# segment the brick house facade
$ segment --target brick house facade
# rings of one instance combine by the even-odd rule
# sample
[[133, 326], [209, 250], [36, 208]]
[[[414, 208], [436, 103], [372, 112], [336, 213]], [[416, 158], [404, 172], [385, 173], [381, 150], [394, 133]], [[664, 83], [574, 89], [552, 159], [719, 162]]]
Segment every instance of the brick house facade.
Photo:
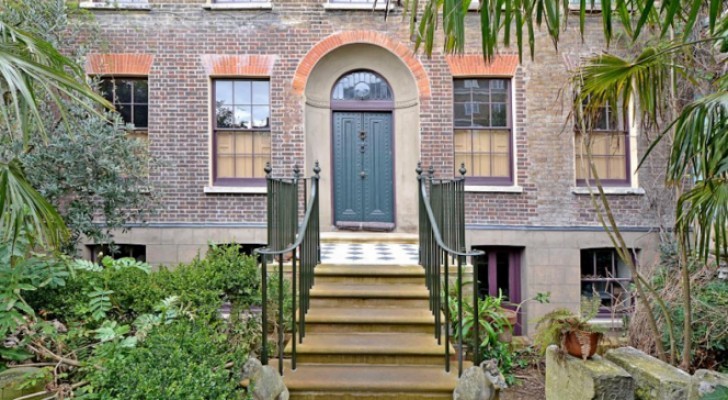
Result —
[[[438, 43], [431, 58], [413, 53], [407, 24], [396, 9], [386, 21], [381, 11], [372, 11], [370, 3], [327, 2], [323, 0], [274, 0], [270, 3], [250, 1], [212, 3], [208, 0], [119, 0], [115, 2], [80, 3], [94, 14], [98, 24], [98, 45], [88, 52], [86, 67], [89, 75], [146, 78], [148, 83], [148, 146], [159, 165], [149, 175], [162, 200], [161, 212], [147, 224], [117, 235], [117, 243], [146, 245], [146, 260], [154, 264], [172, 264], [190, 259], [212, 242], [265, 243], [265, 191], [255, 184], [217, 185], [213, 169], [214, 101], [213, 90], [216, 80], [259, 79], [269, 82], [269, 121], [270, 159], [274, 172], [289, 174], [294, 163], [309, 172], [315, 159], [322, 161], [322, 230], [335, 231], [331, 209], [331, 88], [341, 74], [361, 69], [374, 71], [388, 81], [394, 93], [393, 111], [395, 232], [416, 232], [416, 162], [434, 166], [440, 177], [455, 172], [454, 111], [454, 80], [497, 78], [509, 82], [510, 184], [468, 184], [466, 203], [469, 245], [485, 246], [498, 256], [488, 262], [506, 265], [503, 270], [522, 299], [550, 290], [553, 303], [529, 306], [528, 313], [535, 316], [557, 306], [578, 307], [587, 261], [598, 250], [613, 246], [600, 225], [587, 189], [576, 184], [575, 132], [569, 120], [568, 67], [577, 57], [596, 53], [604, 47], [599, 14], [589, 18], [583, 43], [573, 22], [563, 34], [557, 53], [545, 32], [537, 32], [535, 60], [518, 64], [514, 49], [507, 49], [489, 66], [481, 59], [477, 15], [468, 17], [466, 56], [444, 56]], [[636, 173], [627, 170], [628, 183], [608, 188], [611, 207], [631, 247], [636, 248], [643, 263], [654, 259], [657, 247], [656, 227], [663, 224], [655, 201], [661, 194], [661, 163], [651, 160]], [[627, 167], [633, 169], [648, 144], [633, 124], [628, 136]]]

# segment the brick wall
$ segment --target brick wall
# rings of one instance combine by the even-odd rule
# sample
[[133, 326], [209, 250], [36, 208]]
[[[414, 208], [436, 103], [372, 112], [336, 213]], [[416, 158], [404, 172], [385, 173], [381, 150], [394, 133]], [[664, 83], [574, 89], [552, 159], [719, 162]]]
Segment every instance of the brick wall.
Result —
[[[410, 47], [408, 27], [399, 14], [391, 15], [386, 23], [381, 12], [361, 11], [325, 11], [320, 0], [273, 0], [273, 10], [212, 11], [203, 9], [204, 0], [151, 0], [151, 11], [93, 11], [100, 26], [99, 42], [91, 53], [140, 53], [154, 56], [149, 78], [150, 97], [149, 142], [151, 152], [162, 164], [151, 173], [151, 178], [162, 193], [163, 209], [153, 222], [261, 222], [265, 220], [265, 196], [248, 194], [205, 194], [202, 189], [210, 184], [209, 66], [202, 62], [201, 55], [258, 55], [275, 57], [271, 72], [271, 109], [272, 160], [274, 171], [289, 173], [293, 164], [303, 164], [305, 145], [301, 89], [294, 86], [297, 69], [309, 51], [325, 38], [335, 33], [352, 30], [380, 32], [397, 44]], [[469, 193], [467, 197], [468, 222], [477, 224], [565, 226], [598, 225], [589, 196], [572, 194], [574, 182], [573, 133], [566, 122], [569, 100], [563, 97], [568, 75], [562, 54], [590, 54], [602, 48], [600, 18], [597, 14], [587, 25], [588, 34], [582, 44], [575, 19], [563, 35], [558, 54], [544, 31], [537, 33], [536, 62], [526, 61], [517, 70], [515, 81], [517, 182], [523, 193]], [[452, 77], [447, 60], [440, 52], [430, 57], [418, 56], [428, 80], [431, 96], [422, 98], [420, 106], [422, 160], [426, 166], [434, 165], [439, 174], [453, 172], [452, 113]], [[650, 227], [660, 223], [654, 200], [660, 196], [660, 162], [650, 162], [640, 174], [640, 185], [648, 189], [645, 196], [613, 196], [612, 207], [619, 222], [625, 226]], [[468, 53], [477, 53], [480, 48], [477, 17], [474, 13], [468, 20]], [[647, 144], [642, 139], [640, 153]]]

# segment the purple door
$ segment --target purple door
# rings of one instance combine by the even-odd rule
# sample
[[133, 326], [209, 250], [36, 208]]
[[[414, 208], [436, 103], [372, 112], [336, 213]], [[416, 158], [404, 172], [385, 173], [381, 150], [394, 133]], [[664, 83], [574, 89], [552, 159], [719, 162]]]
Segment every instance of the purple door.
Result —
[[[504, 298], [503, 304], [505, 308], [511, 309], [515, 310], [516, 306], [522, 301], [521, 296], [521, 281], [520, 260], [522, 252], [522, 248], [510, 247], [479, 247], [477, 248], [486, 252], [485, 256], [477, 257], [474, 262], [477, 269], [479, 290], [481, 296], [489, 295], [497, 297], [501, 292]], [[522, 315], [518, 315], [518, 321], [514, 330], [514, 335], [520, 335], [521, 331]]]

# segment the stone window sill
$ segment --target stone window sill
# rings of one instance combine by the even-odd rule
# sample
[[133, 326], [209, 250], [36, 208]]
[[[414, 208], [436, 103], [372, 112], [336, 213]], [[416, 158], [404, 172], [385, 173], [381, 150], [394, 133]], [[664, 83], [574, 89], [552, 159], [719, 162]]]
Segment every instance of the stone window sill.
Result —
[[151, 10], [151, 6], [147, 3], [122, 3], [111, 0], [107, 2], [101, 2], [87, 1], [79, 3], [79, 8], [85, 9], [98, 10], [126, 10], [147, 11]]
[[[340, 10], [347, 11], [345, 10], [354, 11], [384, 11], [386, 8], [386, 0], [378, 0], [376, 6], [373, 6], [373, 3], [324, 3], [323, 6], [324, 9], [333, 11]], [[394, 3], [390, 1], [390, 10], [394, 9]]]
[[204, 189], [204, 193], [209, 194], [267, 194], [267, 187], [263, 186], [236, 187], [218, 186], [205, 186]]
[[[607, 195], [634, 195], [638, 196], [645, 195], [645, 191], [643, 188], [621, 187], [604, 187], [604, 193]], [[571, 192], [576, 195], [590, 195], [590, 190], [597, 194], [598, 194], [598, 189], [595, 187], [590, 188], [588, 187], [572, 187]]]
[[212, 11], [223, 11], [246, 10], [268, 10], [273, 9], [273, 4], [270, 2], [242, 2], [240, 3], [211, 3], [203, 5], [204, 9]]
[[523, 188], [520, 186], [496, 186], [474, 185], [465, 185], [465, 192], [476, 192], [499, 193], [523, 193]]

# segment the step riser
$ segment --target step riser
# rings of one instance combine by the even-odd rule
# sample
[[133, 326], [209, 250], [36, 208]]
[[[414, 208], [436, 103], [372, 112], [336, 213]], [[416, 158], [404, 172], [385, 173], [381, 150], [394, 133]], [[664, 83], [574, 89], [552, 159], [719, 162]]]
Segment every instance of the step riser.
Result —
[[337, 276], [328, 275], [324, 276], [315, 276], [315, 284], [339, 283], [350, 284], [379, 284], [383, 285], [396, 284], [412, 284], [425, 285], [425, 278], [416, 276], [411, 277], [405, 276]]
[[429, 301], [426, 299], [373, 299], [351, 298], [311, 298], [311, 308], [334, 308], [338, 307], [349, 308], [412, 308], [427, 309], [429, 306]]
[[442, 393], [432, 393], [426, 392], [420, 393], [414, 392], [400, 392], [402, 393], [392, 392], [383, 393], [375, 392], [351, 392], [305, 391], [298, 391], [290, 390], [291, 400], [452, 400], [452, 392]]
[[320, 364], [348, 364], [389, 365], [426, 365], [435, 366], [442, 365], [444, 369], [445, 361], [443, 348], [443, 354], [438, 356], [432, 355], [389, 355], [367, 354], [305, 354], [299, 353], [297, 356], [297, 362], [303, 363]]
[[351, 323], [306, 323], [306, 333], [430, 333], [434, 334], [435, 329], [434, 324], [373, 324]]

